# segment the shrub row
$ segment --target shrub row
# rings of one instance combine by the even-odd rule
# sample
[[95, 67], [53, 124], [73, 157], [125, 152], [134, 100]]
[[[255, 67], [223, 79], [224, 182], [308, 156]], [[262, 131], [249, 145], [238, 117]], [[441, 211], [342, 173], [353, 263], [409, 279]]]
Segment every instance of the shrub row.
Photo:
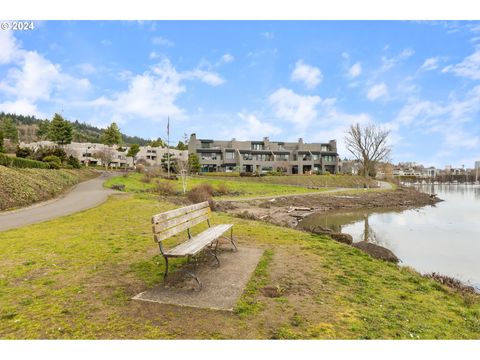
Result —
[[49, 168], [49, 164], [42, 162], [34, 160], [27, 159], [14, 157], [10, 157], [3, 154], [0, 154], [0, 165], [7, 166], [5, 167], [26, 168], [34, 168], [47, 169]]

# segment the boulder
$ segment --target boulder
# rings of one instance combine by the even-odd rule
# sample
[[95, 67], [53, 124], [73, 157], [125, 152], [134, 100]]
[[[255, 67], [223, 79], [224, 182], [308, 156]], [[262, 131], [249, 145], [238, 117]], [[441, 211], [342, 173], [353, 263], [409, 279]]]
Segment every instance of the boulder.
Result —
[[307, 226], [302, 226], [304, 230], [320, 235], [326, 235], [330, 236], [333, 240], [346, 244], [350, 245], [353, 243], [353, 239], [351, 235], [343, 233], [338, 233], [328, 228], [323, 227], [320, 225], [305, 225]]
[[353, 239], [351, 235], [350, 234], [340, 233], [330, 233], [329, 236], [334, 240], [345, 244], [350, 245], [353, 243]]
[[353, 244], [352, 246], [368, 254], [374, 258], [395, 263], [399, 263], [399, 260], [393, 252], [381, 246], [371, 243], [365, 241], [361, 241]]

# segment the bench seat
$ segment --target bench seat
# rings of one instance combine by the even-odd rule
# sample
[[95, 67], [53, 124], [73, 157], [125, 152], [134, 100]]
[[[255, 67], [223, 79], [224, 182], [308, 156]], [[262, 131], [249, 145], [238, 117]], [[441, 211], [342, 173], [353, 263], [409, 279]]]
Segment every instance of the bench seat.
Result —
[[171, 249], [164, 253], [164, 256], [171, 257], [175, 257], [194, 256], [204, 248], [215, 241], [233, 226], [233, 224], [222, 224], [211, 227], [199, 234], [186, 241]]

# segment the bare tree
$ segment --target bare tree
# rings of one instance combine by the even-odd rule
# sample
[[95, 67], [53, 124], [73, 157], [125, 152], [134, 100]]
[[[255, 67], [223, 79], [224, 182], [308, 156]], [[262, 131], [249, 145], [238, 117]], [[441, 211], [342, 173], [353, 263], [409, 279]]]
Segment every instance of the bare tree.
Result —
[[367, 178], [370, 174], [374, 174], [376, 162], [387, 161], [391, 152], [391, 148], [387, 143], [388, 136], [391, 131], [378, 128], [372, 124], [367, 125], [362, 129], [358, 123], [350, 126], [346, 133], [345, 140], [346, 146], [348, 151], [353, 154], [355, 158], [361, 162], [363, 175]]
[[97, 151], [93, 154], [93, 157], [102, 161], [102, 165], [104, 165], [106, 170], [108, 170], [108, 167], [113, 159], [113, 153], [111, 149], [107, 148], [105, 148], [105, 149]]
[[189, 162], [182, 159], [176, 159], [176, 162], [177, 168], [181, 177], [183, 194], [185, 194], [187, 189], [187, 180], [189, 175], [191, 171]]

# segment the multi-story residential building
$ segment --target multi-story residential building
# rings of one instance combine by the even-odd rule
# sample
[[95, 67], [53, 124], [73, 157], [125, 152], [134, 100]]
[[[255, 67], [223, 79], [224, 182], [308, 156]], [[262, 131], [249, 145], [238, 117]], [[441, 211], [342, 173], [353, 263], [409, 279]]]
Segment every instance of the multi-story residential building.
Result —
[[[109, 159], [109, 166], [121, 168], [126, 167], [130, 167], [134, 165], [134, 159], [126, 156], [130, 147], [109, 146], [97, 143], [77, 143], [73, 142], [63, 146], [65, 151], [68, 156], [72, 155], [85, 165], [105, 165], [102, 159]], [[135, 162], [142, 160], [150, 166], [161, 166], [163, 156], [168, 152], [167, 148], [146, 146], [141, 146], [139, 151], [135, 158]], [[34, 149], [41, 147], [53, 147], [57, 145], [53, 142], [49, 141], [42, 141], [28, 144], [23, 143], [19, 146]], [[188, 151], [182, 151], [174, 149], [169, 149], [170, 155], [174, 158], [184, 161], [188, 161]]]
[[222, 141], [196, 138], [196, 134], [192, 134], [188, 143], [188, 152], [198, 156], [202, 172], [228, 172], [237, 171], [251, 173], [264, 173], [270, 171], [281, 171], [288, 174], [299, 174], [321, 172], [338, 173], [338, 158], [336, 141], [332, 140], [327, 143], [304, 143], [302, 139], [297, 142], [275, 142], [266, 137], [261, 141], [238, 141], [234, 139], [227, 141]]

